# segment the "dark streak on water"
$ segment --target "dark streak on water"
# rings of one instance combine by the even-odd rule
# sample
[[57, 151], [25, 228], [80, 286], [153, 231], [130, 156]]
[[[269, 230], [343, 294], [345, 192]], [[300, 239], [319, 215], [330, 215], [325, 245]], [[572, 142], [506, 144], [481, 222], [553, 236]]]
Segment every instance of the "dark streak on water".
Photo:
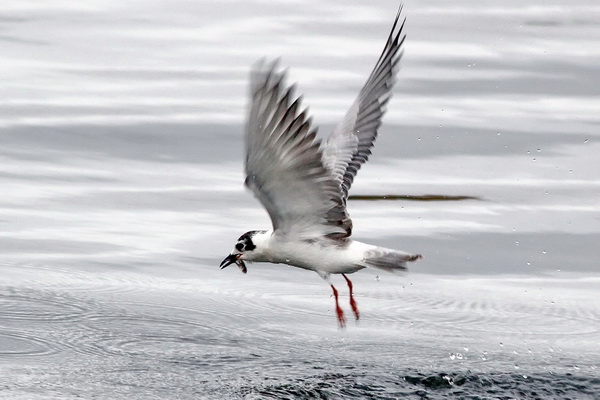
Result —
[[398, 200], [421, 201], [452, 201], [475, 200], [483, 200], [480, 198], [475, 196], [459, 195], [452, 195], [430, 194], [425, 195], [351, 195], [347, 198], [350, 200]]

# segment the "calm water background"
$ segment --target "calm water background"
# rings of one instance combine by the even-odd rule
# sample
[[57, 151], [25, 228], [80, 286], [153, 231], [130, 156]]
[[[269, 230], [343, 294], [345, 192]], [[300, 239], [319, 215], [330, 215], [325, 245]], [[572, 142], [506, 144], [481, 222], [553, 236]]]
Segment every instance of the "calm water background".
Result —
[[245, 277], [234, 268], [218, 271], [218, 264], [244, 230], [270, 227], [266, 213], [242, 186], [242, 133], [249, 67], [259, 56], [280, 56], [325, 134], [341, 118], [368, 75], [385, 41], [398, 4], [390, 0], [371, 6], [358, 2], [222, 2], [218, 7], [209, 2], [4, 1], [0, 12], [0, 399], [331, 398], [593, 398], [600, 397], [600, 270], [598, 265], [600, 236], [600, 7], [596, 1], [405, 2], [408, 40], [398, 85], [371, 162], [359, 175], [352, 193], [376, 195], [469, 195], [482, 199], [457, 202], [355, 201], [349, 204], [358, 240], [424, 254], [425, 258], [403, 277], [363, 271], [353, 276], [363, 320], [342, 331], [337, 328], [328, 286], [315, 274], [282, 266], [251, 265]]

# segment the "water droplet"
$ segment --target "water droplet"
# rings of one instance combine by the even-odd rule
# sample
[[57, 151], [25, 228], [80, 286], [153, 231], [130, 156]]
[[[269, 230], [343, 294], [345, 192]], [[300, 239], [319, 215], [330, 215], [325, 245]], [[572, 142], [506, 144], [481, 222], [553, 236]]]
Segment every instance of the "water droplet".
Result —
[[457, 357], [456, 356], [454, 353], [450, 353], [450, 356], [449, 356], [451, 360], [453, 360]]
[[529, 262], [530, 261], [526, 262], [527, 266], [530, 266], [532, 264]]
[[585, 139], [584, 142], [584, 143], [588, 143], [589, 139]]
[[541, 149], [539, 148], [535, 151], [540, 152], [541, 152]]
[[463, 348], [465, 352], [468, 352], [469, 350], [470, 349], [466, 346], [463, 347]]
[[499, 130], [497, 133], [497, 136], [500, 136], [501, 134], [501, 133]]
[[379, 275], [376, 275], [375, 278], [376, 281], [380, 281], [380, 279]]
[[574, 171], [571, 169], [570, 168], [569, 173], [572, 173]]
[[536, 158], [533, 158], [534, 163], [536, 160]]
[[418, 140], [419, 141], [422, 139], [419, 137]]
[[289, 263], [290, 261], [289, 257], [288, 259], [287, 257], [285, 260], [286, 263]]
[[528, 150], [527, 153], [528, 154], [532, 153]]
[[547, 253], [546, 250], [542, 250], [542, 254], [546, 254]]
[[519, 241], [515, 241], [515, 245], [518, 246], [519, 245]]
[[515, 370], [516, 370], [520, 369], [519, 365], [515, 364], [514, 366]]
[[501, 342], [499, 343], [500, 347], [503, 347], [504, 346], [503, 342]]

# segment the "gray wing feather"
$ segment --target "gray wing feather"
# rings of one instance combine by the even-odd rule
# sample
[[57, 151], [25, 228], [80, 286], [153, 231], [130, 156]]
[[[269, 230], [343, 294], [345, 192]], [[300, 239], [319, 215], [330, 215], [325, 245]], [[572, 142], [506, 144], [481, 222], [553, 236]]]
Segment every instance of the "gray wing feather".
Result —
[[338, 235], [345, 232], [339, 225], [339, 209], [342, 196], [340, 186], [330, 170], [324, 166], [319, 142], [316, 138], [316, 129], [312, 127], [306, 110], [301, 111], [301, 97], [294, 98], [294, 86], [286, 86], [284, 72], [278, 71], [276, 62], [267, 64], [261, 61], [255, 67], [251, 75], [251, 101], [246, 132], [246, 184], [268, 211], [275, 233], [305, 238], [327, 235]]
[[323, 149], [325, 162], [327, 166], [335, 175], [342, 188], [344, 206], [348, 196], [348, 192], [359, 169], [367, 161], [374, 143], [377, 137], [382, 117], [385, 112], [385, 107], [391, 96], [399, 61], [403, 53], [401, 49], [405, 38], [403, 30], [405, 20], [399, 25], [399, 20], [402, 9], [400, 8], [382, 54], [356, 100], [346, 114], [344, 119], [336, 128], [327, 140]]

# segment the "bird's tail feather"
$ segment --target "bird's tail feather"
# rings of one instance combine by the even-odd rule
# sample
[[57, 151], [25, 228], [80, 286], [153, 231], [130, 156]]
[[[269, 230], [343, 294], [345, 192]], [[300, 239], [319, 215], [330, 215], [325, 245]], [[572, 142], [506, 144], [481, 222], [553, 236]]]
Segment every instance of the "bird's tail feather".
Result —
[[411, 254], [395, 250], [383, 248], [379, 248], [368, 251], [365, 255], [364, 261], [367, 266], [391, 272], [398, 272], [405, 271], [407, 268], [406, 264], [422, 258], [421, 254]]

